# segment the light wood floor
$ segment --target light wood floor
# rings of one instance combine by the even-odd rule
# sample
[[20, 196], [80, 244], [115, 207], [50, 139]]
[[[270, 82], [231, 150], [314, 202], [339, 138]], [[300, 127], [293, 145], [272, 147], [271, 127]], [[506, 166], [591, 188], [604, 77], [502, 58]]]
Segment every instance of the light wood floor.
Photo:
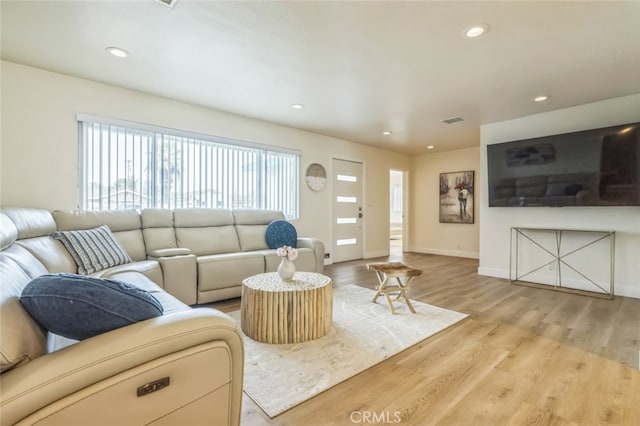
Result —
[[[406, 253], [391, 256], [391, 260], [401, 260], [423, 270], [423, 276], [415, 280], [409, 293], [412, 299], [469, 314], [464, 321], [408, 349], [270, 420], [246, 395], [243, 400], [242, 425], [352, 425], [356, 424], [447, 425], [640, 425], [640, 372], [638, 368], [640, 345], [640, 299], [617, 297], [612, 301], [512, 285], [507, 280], [477, 276], [478, 260], [421, 254]], [[373, 289], [376, 279], [364, 266], [366, 262], [387, 260], [380, 258], [331, 265], [325, 268], [325, 274], [331, 276], [336, 287], [350, 283]], [[239, 309], [239, 298], [213, 305], [222, 310], [229, 311]]]

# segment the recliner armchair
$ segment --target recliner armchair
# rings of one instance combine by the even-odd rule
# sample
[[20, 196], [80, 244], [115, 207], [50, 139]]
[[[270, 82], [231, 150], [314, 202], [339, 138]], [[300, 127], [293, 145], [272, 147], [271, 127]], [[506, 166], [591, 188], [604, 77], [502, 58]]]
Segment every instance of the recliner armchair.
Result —
[[124, 327], [78, 342], [46, 333], [21, 306], [19, 299], [22, 290], [33, 278], [49, 272], [56, 272], [69, 261], [60, 242], [48, 236], [56, 227], [51, 216], [34, 209], [10, 209], [11, 217], [0, 213], [0, 395], [0, 421], [1, 425], [142, 424], [164, 425], [183, 424], [239, 425], [242, 398], [243, 368], [243, 344], [241, 332], [235, 322], [224, 313], [208, 308], [192, 309], [165, 291], [142, 272], [124, 268], [110, 273], [112, 278], [128, 282], [149, 291], [163, 305], [164, 315]]

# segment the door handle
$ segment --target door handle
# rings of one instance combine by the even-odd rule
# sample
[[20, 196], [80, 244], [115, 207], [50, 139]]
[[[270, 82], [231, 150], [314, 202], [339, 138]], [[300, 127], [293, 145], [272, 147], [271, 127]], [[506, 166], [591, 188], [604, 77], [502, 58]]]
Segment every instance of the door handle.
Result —
[[363, 218], [363, 214], [360, 212], [358, 215], [359, 218]]

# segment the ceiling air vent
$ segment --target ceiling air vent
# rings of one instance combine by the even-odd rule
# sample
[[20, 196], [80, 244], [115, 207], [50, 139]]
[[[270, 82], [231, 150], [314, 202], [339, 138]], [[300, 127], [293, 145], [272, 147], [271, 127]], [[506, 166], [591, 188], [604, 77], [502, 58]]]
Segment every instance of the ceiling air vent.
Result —
[[447, 119], [442, 120], [443, 123], [449, 124], [453, 124], [458, 122], [462, 122], [463, 120], [461, 117], [457, 116], [456, 117], [452, 117]]
[[177, 2], [179, 0], [154, 0], [162, 4], [171, 8], [173, 8]]

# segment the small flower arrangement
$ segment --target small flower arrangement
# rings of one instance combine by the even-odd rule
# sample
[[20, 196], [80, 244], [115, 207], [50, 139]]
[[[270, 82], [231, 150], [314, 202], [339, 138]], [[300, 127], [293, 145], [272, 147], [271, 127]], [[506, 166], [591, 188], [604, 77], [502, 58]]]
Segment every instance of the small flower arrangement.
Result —
[[284, 247], [279, 247], [276, 252], [278, 256], [286, 258], [291, 261], [295, 260], [298, 256], [298, 250], [289, 246], [282, 246]]

